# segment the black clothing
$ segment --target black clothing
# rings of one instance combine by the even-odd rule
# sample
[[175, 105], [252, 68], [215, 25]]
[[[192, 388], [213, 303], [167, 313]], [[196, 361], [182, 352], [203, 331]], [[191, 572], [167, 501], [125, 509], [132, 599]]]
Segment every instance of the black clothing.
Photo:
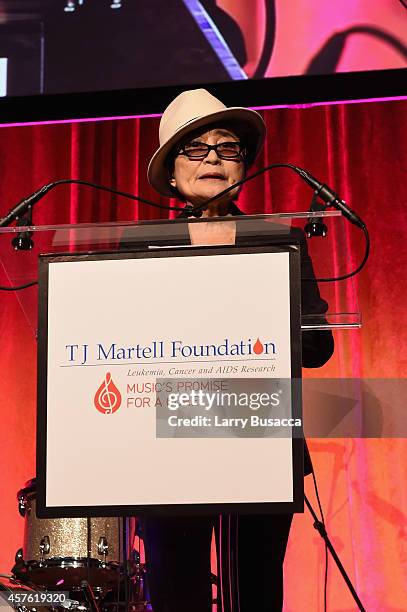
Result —
[[[224, 540], [217, 527], [219, 518], [215, 516], [181, 517], [148, 518], [142, 519], [147, 559], [147, 572], [154, 612], [211, 612], [210, 553], [211, 534], [214, 526], [217, 533], [217, 541]], [[237, 542], [238, 583], [234, 589], [239, 592], [240, 612], [281, 612], [283, 604], [283, 563], [293, 514], [274, 514], [269, 516], [258, 515], [223, 515], [223, 521], [231, 521]], [[333, 338], [330, 331], [307, 331], [302, 333], [302, 366], [307, 367], [321, 367], [333, 354]], [[302, 313], [320, 315], [326, 313], [328, 305], [320, 296], [317, 282], [301, 282], [301, 295]], [[287, 228], [290, 238], [299, 242], [301, 250], [301, 278], [315, 278], [304, 234], [297, 228]], [[172, 244], [190, 244], [187, 225], [181, 225], [177, 230], [177, 240]], [[308, 451], [305, 445], [304, 474], [311, 474], [311, 464]], [[252, 240], [240, 235], [237, 228], [236, 245], [244, 245]], [[223, 554], [219, 555], [218, 545], [218, 564], [222, 565], [224, 573], [228, 573]], [[236, 216], [244, 214], [232, 203], [230, 212]], [[125, 246], [132, 247], [130, 238]], [[226, 602], [225, 611], [230, 610]]]
[[[216, 537], [219, 542], [218, 516], [205, 517], [180, 517], [149, 518], [142, 521], [143, 536], [145, 541], [147, 558], [147, 576], [154, 612], [211, 612], [210, 549], [212, 531], [215, 526]], [[283, 563], [293, 514], [278, 514], [270, 516], [231, 516], [233, 529], [238, 521], [238, 595], [241, 612], [276, 612], [282, 610], [283, 602]], [[225, 588], [225, 611], [229, 611], [228, 588]], [[223, 558], [223, 573], [228, 573], [227, 564]], [[220, 581], [218, 580], [218, 597], [220, 597]], [[227, 534], [224, 538], [224, 544], [227, 545]], [[220, 563], [218, 557], [218, 577]], [[224, 522], [229, 519], [225, 515]]]

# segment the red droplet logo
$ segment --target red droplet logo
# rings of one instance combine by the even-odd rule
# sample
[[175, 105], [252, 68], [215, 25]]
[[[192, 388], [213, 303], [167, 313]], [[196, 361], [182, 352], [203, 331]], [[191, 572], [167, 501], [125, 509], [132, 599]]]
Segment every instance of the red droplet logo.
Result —
[[263, 353], [264, 347], [258, 337], [257, 340], [253, 347], [253, 352], [258, 355], [259, 354]]
[[96, 392], [94, 399], [94, 405], [98, 411], [104, 414], [112, 414], [118, 410], [121, 404], [122, 400], [120, 392], [113, 381], [110, 373], [108, 372], [105, 377], [105, 379]]

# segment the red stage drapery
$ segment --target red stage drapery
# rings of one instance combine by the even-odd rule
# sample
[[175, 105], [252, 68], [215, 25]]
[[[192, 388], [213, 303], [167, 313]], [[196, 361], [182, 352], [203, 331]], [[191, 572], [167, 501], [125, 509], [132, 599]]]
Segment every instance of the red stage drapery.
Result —
[[[355, 281], [364, 321], [362, 330], [337, 333], [335, 357], [322, 369], [306, 375], [330, 377], [401, 378], [406, 374], [407, 355], [405, 298], [406, 263], [407, 141], [407, 101], [382, 102], [264, 110], [268, 131], [267, 144], [255, 168], [277, 161], [289, 161], [305, 168], [339, 192], [365, 220], [371, 233], [372, 249], [369, 263]], [[401, 612], [406, 609], [407, 575], [407, 442], [403, 439], [317, 439], [309, 443], [319, 483], [329, 533], [368, 611]], [[147, 163], [157, 145], [158, 118], [4, 128], [0, 129], [0, 162], [2, 181], [0, 215], [5, 214], [13, 204], [45, 183], [60, 178], [79, 178], [117, 187], [161, 202], [146, 181]], [[0, 571], [9, 572], [16, 549], [22, 545], [23, 520], [18, 515], [15, 494], [35, 472], [35, 340], [26, 325], [15, 294], [0, 293], [0, 370], [1, 476]], [[286, 561], [286, 612], [323, 610], [324, 546], [313, 529], [309, 514], [296, 515]], [[60, 223], [167, 217], [166, 213], [85, 188], [60, 186], [34, 208], [35, 225]], [[287, 170], [276, 170], [248, 184], [238, 200], [246, 213], [304, 210], [309, 206], [310, 189]], [[331, 562], [328, 587], [328, 610], [351, 612], [356, 609], [336, 569]], [[349, 265], [357, 259], [352, 246], [352, 228], [346, 225], [348, 252], [331, 253], [333, 263], [345, 258]], [[310, 498], [314, 499], [309, 477], [305, 486]]]

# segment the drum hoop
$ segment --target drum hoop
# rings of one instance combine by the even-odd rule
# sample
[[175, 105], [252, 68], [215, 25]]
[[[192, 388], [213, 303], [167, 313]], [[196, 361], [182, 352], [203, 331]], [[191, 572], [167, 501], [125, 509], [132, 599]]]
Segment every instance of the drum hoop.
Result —
[[36, 560], [32, 560], [17, 564], [13, 567], [13, 571], [17, 572], [23, 569], [55, 567], [71, 567], [76, 568], [87, 567], [88, 563], [92, 567], [111, 568], [116, 567], [118, 568], [122, 565], [116, 561], [109, 561], [105, 562], [96, 558], [78, 557], [53, 557], [44, 559], [42, 562]]
[[36, 482], [36, 478], [32, 478], [34, 479], [28, 480], [25, 484], [25, 486], [18, 491], [17, 496], [17, 500], [18, 500], [22, 499], [27, 501], [29, 497], [30, 498], [36, 498], [37, 492]]

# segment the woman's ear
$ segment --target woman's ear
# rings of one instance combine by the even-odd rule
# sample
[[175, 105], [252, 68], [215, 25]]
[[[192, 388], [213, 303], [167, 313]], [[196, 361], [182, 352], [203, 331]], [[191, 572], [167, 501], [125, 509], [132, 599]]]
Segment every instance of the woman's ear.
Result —
[[174, 188], [176, 188], [176, 180], [174, 176], [172, 176], [169, 181], [171, 186]]

